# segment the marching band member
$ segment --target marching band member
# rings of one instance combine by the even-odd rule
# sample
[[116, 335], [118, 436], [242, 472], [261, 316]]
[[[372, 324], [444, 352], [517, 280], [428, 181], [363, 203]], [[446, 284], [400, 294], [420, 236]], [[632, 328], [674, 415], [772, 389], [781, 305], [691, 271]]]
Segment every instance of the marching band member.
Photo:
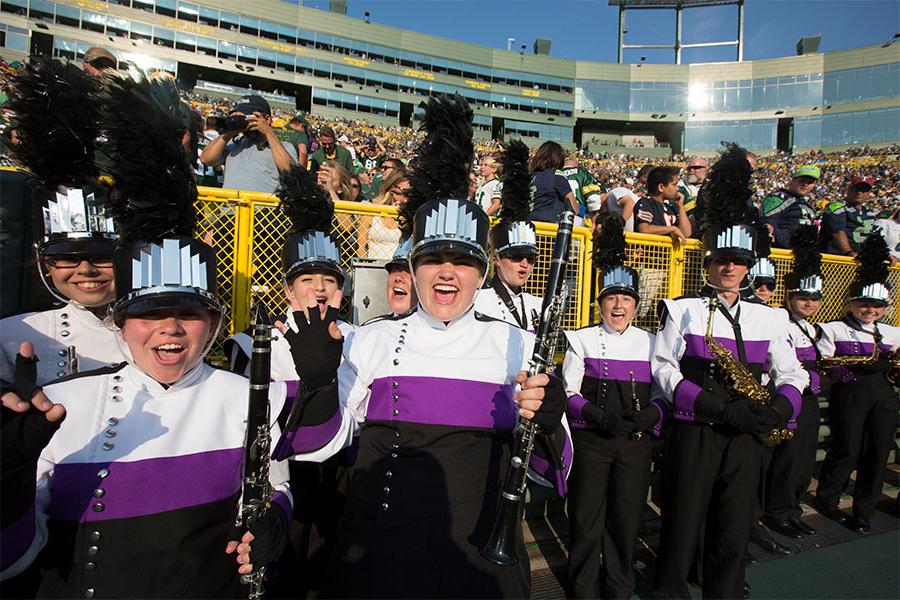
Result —
[[[891, 292], [887, 286], [889, 250], [879, 231], [874, 231], [861, 245], [858, 260], [857, 276], [850, 288], [847, 314], [840, 320], [820, 324], [821, 332], [818, 346], [823, 358], [838, 364], [832, 371], [834, 381], [830, 402], [830, 424], [834, 440], [821, 469], [814, 507], [824, 516], [847, 525], [857, 533], [869, 533], [871, 529], [869, 521], [881, 492], [888, 454], [894, 446], [894, 435], [897, 425], [897, 352], [900, 347], [900, 328], [879, 321], [891, 299]], [[853, 497], [853, 514], [850, 521], [836, 506], [854, 468], [856, 475]], [[872, 357], [876, 344], [879, 351], [878, 359]]]
[[[342, 266], [339, 245], [332, 233], [335, 206], [303, 166], [296, 165], [280, 176], [280, 184], [276, 194], [280, 199], [280, 210], [292, 225], [283, 243], [283, 283], [288, 306], [282, 319], [286, 327], [297, 330], [294, 314], [311, 297], [323, 316], [329, 304], [340, 306], [343, 287], [348, 277]], [[280, 565], [280, 577], [269, 587], [272, 595], [288, 597], [302, 596], [308, 588], [319, 586], [334, 545], [335, 534], [345, 500], [349, 474], [346, 451], [321, 463], [289, 461], [290, 481], [296, 502], [291, 525], [291, 544]], [[271, 374], [273, 381], [287, 382], [289, 405], [301, 384], [286, 337], [275, 332], [271, 347]], [[246, 333], [239, 333], [225, 341], [225, 351], [231, 358], [231, 371], [248, 375], [253, 339]], [[353, 328], [349, 322], [337, 321], [342, 335], [349, 335]]]
[[535, 336], [508, 323], [479, 315], [472, 306], [487, 269], [488, 217], [479, 206], [465, 200], [472, 157], [472, 110], [461, 97], [431, 98], [425, 106], [423, 128], [427, 134], [420, 147], [411, 179], [412, 192], [400, 215], [401, 226], [414, 240], [410, 263], [419, 303], [409, 315], [381, 319], [353, 331], [342, 345], [331, 308], [323, 320], [313, 311], [309, 320], [298, 317], [300, 332], [287, 334], [305, 387], [302, 398], [286, 422], [288, 431], [275, 451], [296, 453], [302, 460], [323, 460], [349, 444], [359, 431], [359, 455], [353, 467], [347, 504], [339, 530], [339, 558], [330, 593], [336, 597], [528, 597], [529, 565], [523, 542], [518, 538], [518, 567], [500, 567], [480, 556], [479, 547], [488, 539], [509, 457], [512, 430], [520, 416], [537, 421], [544, 431], [530, 465], [563, 489], [571, 458], [571, 444], [561, 423], [566, 397], [560, 381], [542, 374], [526, 379], [524, 371]]
[[0, 380], [8, 383], [13, 381], [15, 358], [21, 341], [31, 341], [37, 359], [37, 383], [42, 385], [75, 372], [107, 366], [124, 360], [112, 329], [103, 322], [109, 304], [115, 297], [112, 257], [116, 234], [112, 219], [106, 216], [101, 202], [107, 191], [97, 181], [98, 171], [93, 158], [96, 140], [99, 134], [99, 117], [94, 97], [98, 84], [75, 65], [36, 57], [12, 78], [11, 98], [5, 107], [15, 114], [12, 124], [21, 142], [7, 147], [19, 163], [30, 170], [35, 185], [32, 199], [42, 206], [44, 235], [37, 248], [38, 269], [47, 288], [63, 305], [59, 308], [11, 316], [0, 321], [3, 339], [0, 343]]
[[479, 313], [506, 321], [526, 330], [535, 331], [535, 322], [541, 311], [542, 299], [524, 291], [524, 287], [533, 270], [538, 253], [535, 228], [529, 219], [530, 177], [528, 169], [528, 148], [520, 140], [509, 143], [502, 156], [503, 172], [501, 199], [500, 221], [490, 232], [494, 272], [490, 287], [480, 290], [476, 297], [475, 309]]
[[650, 479], [651, 455], [651, 433], [659, 437], [665, 411], [661, 393], [651, 376], [650, 358], [655, 339], [655, 335], [630, 325], [640, 299], [637, 271], [622, 264], [625, 258], [624, 220], [615, 213], [603, 217], [600, 236], [596, 242], [595, 263], [603, 272], [602, 288], [598, 297], [603, 323], [566, 333], [569, 346], [563, 365], [563, 377], [568, 397], [567, 411], [576, 455], [571, 475], [568, 512], [570, 529], [569, 572], [576, 598], [631, 598], [635, 583], [633, 558]]
[[384, 266], [388, 273], [387, 282], [387, 300], [393, 316], [405, 315], [416, 306], [417, 300], [409, 265], [409, 256], [412, 249], [411, 244], [411, 237], [401, 241], [391, 260]]
[[788, 336], [798, 359], [809, 374], [810, 384], [803, 391], [801, 410], [796, 420], [797, 426], [792, 439], [786, 440], [774, 448], [767, 484], [765, 510], [761, 520], [768, 528], [788, 537], [799, 538], [803, 535], [815, 535], [815, 530], [802, 520], [801, 499], [808, 489], [814, 473], [820, 418], [818, 396], [827, 395], [830, 388], [829, 380], [818, 375], [816, 363], [820, 356], [816, 343], [817, 329], [807, 321], [821, 307], [823, 283], [821, 272], [821, 256], [817, 249], [818, 231], [814, 225], [800, 225], [791, 237], [794, 259], [792, 271], [785, 276], [785, 309], [789, 320]]
[[[660, 325], [651, 360], [655, 378], [671, 404], [674, 422], [666, 437], [663, 462], [663, 508], [659, 559], [653, 587], [655, 597], [690, 597], [686, 582], [700, 537], [704, 537], [702, 564], [704, 597], [743, 597], [745, 558], [762, 464], [760, 437], [785, 426], [799, 414], [801, 394], [810, 381], [786, 339], [787, 322], [769, 308], [739, 300], [742, 283], [757, 257], [767, 254], [766, 236], [756, 222], [756, 211], [749, 205], [751, 170], [744, 149], [728, 143], [703, 187], [707, 208], [703, 239], [706, 252], [703, 269], [716, 297], [688, 297], [660, 302]], [[749, 393], [757, 395], [762, 371], [768, 370], [776, 391], [767, 404], [750, 398]], [[727, 381], [732, 375], [738, 380], [737, 386]]]
[[[197, 195], [191, 167], [180, 141], [185, 128], [175, 81], [161, 78], [152, 81], [129, 78], [110, 80], [103, 98], [109, 153], [116, 184], [108, 203], [120, 226], [120, 244], [114, 255], [117, 295], [111, 314], [128, 361], [111, 367], [85, 372], [41, 388], [36, 386], [34, 358], [27, 343], [21, 346], [14, 391], [3, 395], [3, 578], [14, 575], [35, 562], [42, 573], [38, 597], [236, 597], [247, 594], [238, 576], [276, 557], [284, 543], [290, 497], [283, 468], [272, 464], [269, 480], [276, 491], [270, 510], [244, 535], [234, 527], [241, 491], [249, 386], [247, 379], [202, 363], [216, 336], [225, 309], [216, 295], [215, 251], [191, 235], [196, 218], [193, 205]], [[271, 387], [272, 415], [277, 415], [285, 397], [284, 386]]]
[[757, 301], [763, 305], [767, 305], [774, 295], [777, 285], [775, 265], [767, 258], [763, 257], [758, 259], [751, 269], [749, 275], [750, 284], [745, 291], [745, 299], [749, 301]]

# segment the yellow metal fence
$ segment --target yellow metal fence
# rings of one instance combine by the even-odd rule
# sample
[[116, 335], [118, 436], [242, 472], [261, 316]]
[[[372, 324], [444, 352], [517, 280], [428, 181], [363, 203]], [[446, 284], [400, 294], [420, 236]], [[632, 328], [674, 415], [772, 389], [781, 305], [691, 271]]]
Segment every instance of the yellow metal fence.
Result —
[[[278, 208], [278, 200], [272, 195], [202, 187], [198, 204], [198, 235], [217, 249], [219, 293], [229, 309], [222, 335], [241, 331], [248, 326], [251, 297], [265, 305], [271, 314], [280, 315], [285, 309], [281, 260], [282, 244], [289, 225]], [[642, 300], [636, 319], [638, 325], [651, 330], [656, 328], [658, 300], [697, 292], [703, 284], [702, 249], [696, 240], [675, 245], [669, 237], [633, 233], [627, 233], [627, 264], [640, 271]], [[578, 227], [574, 231], [569, 265], [566, 276], [569, 287], [569, 298], [563, 320], [563, 328], [574, 329], [597, 321], [592, 300], [592, 280], [596, 275], [591, 267], [592, 239], [588, 228]], [[335, 208], [334, 232], [339, 241], [345, 268], [356, 257], [366, 257], [366, 245], [358, 239], [360, 225], [377, 218], [392, 219], [397, 213], [393, 207], [362, 203], [339, 202]], [[818, 321], [832, 320], [842, 315], [846, 290], [854, 276], [856, 262], [846, 257], [824, 255], [825, 302], [814, 318]], [[545, 284], [556, 226], [537, 223], [539, 256], [527, 287], [528, 292], [541, 295]], [[783, 277], [790, 270], [792, 258], [789, 251], [774, 249], [771, 258], [775, 265], [778, 282], [773, 305], [781, 305], [784, 291]], [[900, 269], [893, 268], [889, 280], [895, 298], [887, 319], [897, 323], [900, 283]]]

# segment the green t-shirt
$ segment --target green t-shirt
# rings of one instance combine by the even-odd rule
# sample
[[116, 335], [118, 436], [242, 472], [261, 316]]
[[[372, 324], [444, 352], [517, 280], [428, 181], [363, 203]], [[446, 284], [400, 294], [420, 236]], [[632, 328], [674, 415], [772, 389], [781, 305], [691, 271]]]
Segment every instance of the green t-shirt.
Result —
[[310, 170], [313, 174], [318, 171], [320, 165], [329, 160], [333, 160], [345, 168], [350, 174], [355, 173], [352, 156], [348, 150], [340, 146], [335, 146], [335, 155], [331, 157], [326, 156], [324, 149], [320, 146], [315, 152], [310, 155], [311, 166]]

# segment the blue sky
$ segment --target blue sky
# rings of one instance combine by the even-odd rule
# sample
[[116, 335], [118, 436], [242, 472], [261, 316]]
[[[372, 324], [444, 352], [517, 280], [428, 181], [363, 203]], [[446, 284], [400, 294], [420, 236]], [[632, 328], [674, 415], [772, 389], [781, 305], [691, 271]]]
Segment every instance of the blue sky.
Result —
[[[573, 59], [615, 62], [618, 9], [601, 0], [349, 0], [349, 15], [360, 19], [367, 10], [373, 22], [498, 48], [506, 48], [507, 38], [515, 38], [515, 50], [524, 43], [530, 53], [534, 39], [539, 36], [552, 38], [551, 55]], [[745, 7], [745, 60], [794, 55], [796, 42], [804, 35], [824, 35], [820, 52], [883, 43], [900, 30], [900, 0], [747, 0]], [[736, 38], [736, 7], [712, 7], [685, 10], [682, 36], [685, 42], [715, 41]], [[671, 43], [674, 39], [674, 13], [670, 11], [633, 11], [628, 13], [626, 43]], [[684, 62], [734, 61], [734, 47], [685, 50]], [[664, 50], [626, 51], [625, 62], [637, 62], [642, 54], [650, 62], [673, 62], [673, 52]], [[328, 9], [329, 0], [305, 0], [304, 5]]]

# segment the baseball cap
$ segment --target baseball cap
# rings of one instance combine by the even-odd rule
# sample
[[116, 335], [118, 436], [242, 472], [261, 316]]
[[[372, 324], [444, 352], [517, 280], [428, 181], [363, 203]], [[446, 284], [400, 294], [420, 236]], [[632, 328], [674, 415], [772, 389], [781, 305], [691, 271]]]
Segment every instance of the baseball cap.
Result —
[[814, 179], [819, 179], [821, 175], [821, 172], [819, 167], [815, 165], [804, 165], [800, 167], [793, 173], [793, 177], [810, 177]]
[[305, 115], [304, 111], [299, 111], [292, 116], [290, 120], [293, 121], [298, 121], [306, 123], [305, 122]]
[[873, 187], [875, 182], [873, 177], [869, 176], [865, 177], [858, 176], [854, 176], [851, 180], [851, 186], [868, 185], [870, 188]]
[[258, 95], [248, 95], [240, 98], [234, 108], [235, 111], [248, 115], [258, 112], [268, 115], [271, 114], [271, 109], [269, 103], [262, 97]]
[[86, 52], [83, 61], [98, 69], [109, 68], [115, 68], [117, 64], [117, 60], [113, 54], [104, 48], [98, 47], [91, 47]]

